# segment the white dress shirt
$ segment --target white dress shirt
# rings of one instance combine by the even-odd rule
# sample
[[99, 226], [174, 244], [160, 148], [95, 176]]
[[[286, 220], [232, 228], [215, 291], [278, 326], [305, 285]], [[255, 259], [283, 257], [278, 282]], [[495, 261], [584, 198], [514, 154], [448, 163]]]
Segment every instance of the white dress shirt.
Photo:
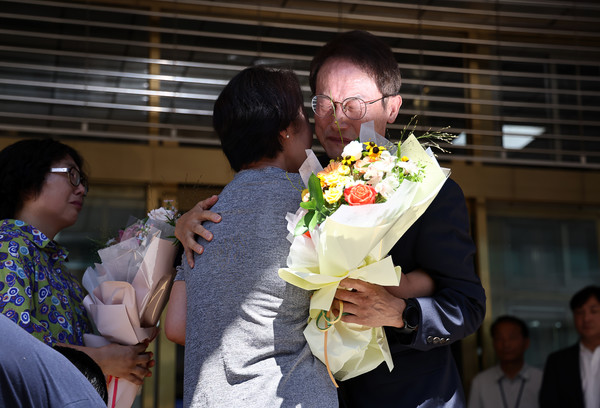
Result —
[[541, 384], [543, 372], [539, 369], [525, 364], [520, 372], [512, 379], [507, 378], [504, 373], [498, 365], [492, 367], [478, 374], [473, 380], [469, 397], [468, 408], [534, 408], [538, 407], [538, 395]]
[[593, 352], [580, 343], [580, 372], [584, 397], [584, 404], [586, 408], [600, 408], [600, 347], [596, 347]]

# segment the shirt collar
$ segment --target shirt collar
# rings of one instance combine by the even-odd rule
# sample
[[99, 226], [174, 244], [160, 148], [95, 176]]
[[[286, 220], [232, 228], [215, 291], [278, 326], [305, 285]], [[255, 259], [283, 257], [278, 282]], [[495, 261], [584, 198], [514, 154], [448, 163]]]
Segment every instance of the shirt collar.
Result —
[[59, 257], [66, 259], [69, 253], [60, 245], [54, 241], [49, 239], [45, 234], [36, 228], [20, 220], [10, 219], [6, 219], [2, 221], [2, 228], [17, 231], [37, 246], [42, 249], [55, 253]]
[[[525, 363], [524, 364], [522, 368], [519, 372], [512, 380], [516, 379], [521, 378], [527, 381], [530, 377], [529, 368], [531, 367]], [[497, 381], [504, 379], [510, 380], [506, 377], [499, 364], [494, 367], [495, 368], [494, 377]]]
[[600, 347], [596, 347], [595, 351], [594, 349], [593, 351], [588, 348], [581, 342], [580, 343], [580, 355], [583, 355], [588, 357], [591, 358], [594, 354], [599, 353], [600, 353]]

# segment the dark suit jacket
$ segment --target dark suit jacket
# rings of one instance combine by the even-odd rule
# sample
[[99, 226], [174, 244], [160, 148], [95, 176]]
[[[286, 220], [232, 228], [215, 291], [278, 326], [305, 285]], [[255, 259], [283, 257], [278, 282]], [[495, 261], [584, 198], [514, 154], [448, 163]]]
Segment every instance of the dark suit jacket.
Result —
[[574, 408], [584, 408], [584, 399], [581, 380], [579, 359], [580, 345], [578, 343], [570, 347], [552, 353], [548, 356], [544, 370], [543, 378], [539, 396], [540, 408], [561, 408], [565, 407]]
[[390, 252], [395, 264], [400, 266], [405, 273], [421, 268], [428, 272], [435, 282], [437, 288], [433, 297], [416, 298], [421, 311], [421, 319], [417, 334], [406, 336], [389, 327], [385, 328], [394, 361], [394, 369], [390, 373], [385, 363], [370, 372], [340, 383], [340, 404], [344, 407], [462, 407], [466, 406], [460, 377], [449, 345], [474, 332], [480, 325], [485, 314], [485, 293], [474, 267], [475, 246], [469, 232], [469, 223], [465, 199], [461, 189], [453, 180], [448, 179], [427, 210], [404, 235]]

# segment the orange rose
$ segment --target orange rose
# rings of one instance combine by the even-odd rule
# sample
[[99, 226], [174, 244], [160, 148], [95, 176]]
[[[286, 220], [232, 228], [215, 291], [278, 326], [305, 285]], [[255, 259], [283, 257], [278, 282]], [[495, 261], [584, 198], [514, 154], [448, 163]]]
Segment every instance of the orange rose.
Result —
[[360, 205], [371, 204], [375, 203], [377, 193], [373, 187], [369, 185], [358, 184], [347, 188], [344, 191], [344, 195], [346, 202], [350, 205]]

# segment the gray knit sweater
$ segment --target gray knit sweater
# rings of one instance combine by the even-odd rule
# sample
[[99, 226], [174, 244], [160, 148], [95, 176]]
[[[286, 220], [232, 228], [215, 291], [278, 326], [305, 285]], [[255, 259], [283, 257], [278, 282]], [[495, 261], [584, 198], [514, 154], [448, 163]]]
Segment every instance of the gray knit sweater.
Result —
[[298, 207], [302, 182], [298, 174], [289, 174], [278, 168], [269, 167], [264, 169], [242, 171], [226, 186], [212, 210], [222, 215], [222, 221], [217, 224], [206, 223], [205, 227], [214, 233], [213, 242], [200, 241], [206, 249], [201, 256], [196, 256], [193, 270], [184, 262], [177, 279], [185, 279], [187, 295], [187, 320], [184, 373], [184, 407], [314, 407], [319, 408], [338, 407], [337, 394], [323, 364], [312, 355], [303, 335], [307, 320], [310, 292], [289, 285], [279, 278], [277, 272], [280, 267], [285, 267], [290, 245], [286, 238], [287, 234], [285, 216], [287, 212], [295, 212]]

